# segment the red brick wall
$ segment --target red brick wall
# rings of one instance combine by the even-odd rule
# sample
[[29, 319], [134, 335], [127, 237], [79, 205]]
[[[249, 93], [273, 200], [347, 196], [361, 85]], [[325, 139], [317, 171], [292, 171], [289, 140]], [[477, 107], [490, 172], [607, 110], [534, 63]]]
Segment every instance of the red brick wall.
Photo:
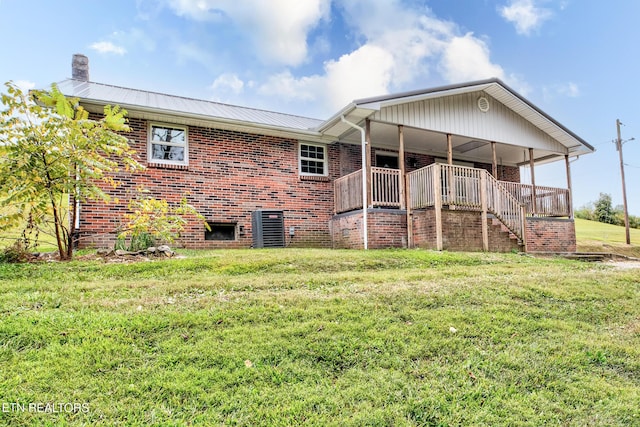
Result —
[[[480, 212], [448, 210], [444, 209], [442, 213], [443, 233], [443, 249], [453, 251], [479, 251], [483, 250]], [[374, 249], [407, 247], [406, 230], [406, 211], [379, 209], [369, 209], [368, 220], [369, 248]], [[355, 211], [349, 213], [338, 215], [333, 218], [330, 226], [335, 248], [345, 248], [358, 249], [363, 247], [361, 230], [362, 224], [362, 211]], [[412, 219], [413, 223], [413, 246], [428, 249], [436, 249], [435, 211], [431, 209], [413, 211]], [[521, 249], [516, 239], [510, 237], [510, 233], [504, 230], [500, 223], [489, 220], [488, 228], [489, 250], [496, 252], [507, 252]]]
[[180, 237], [178, 245], [193, 248], [217, 248], [250, 247], [252, 243], [251, 212], [260, 209], [283, 210], [287, 240], [289, 227], [295, 227], [295, 235], [290, 246], [330, 247], [331, 239], [327, 225], [333, 211], [333, 185], [331, 181], [339, 176], [340, 168], [338, 144], [328, 145], [329, 165], [329, 177], [318, 180], [302, 179], [298, 173], [298, 140], [199, 127], [189, 127], [189, 166], [177, 168], [147, 165], [147, 143], [148, 121], [130, 118], [131, 131], [127, 136], [140, 157], [141, 163], [148, 166], [146, 170], [135, 175], [120, 173], [115, 176], [122, 185], [108, 193], [121, 200], [106, 206], [102, 203], [86, 203], [81, 206], [80, 236], [93, 236], [83, 241], [85, 246], [107, 246], [113, 243], [114, 234], [97, 234], [116, 229], [127, 209], [127, 203], [137, 186], [142, 185], [154, 196], [178, 203], [183, 196], [209, 221], [223, 223], [234, 222], [244, 228], [244, 235], [237, 236], [236, 241], [204, 241], [204, 225], [192, 219]]
[[[497, 175], [496, 179], [503, 181], [520, 183], [520, 171], [519, 167], [507, 166], [501, 165], [497, 165]], [[474, 166], [475, 168], [484, 169], [491, 173], [492, 173], [492, 165], [483, 163], [475, 163]]]
[[363, 249], [363, 235], [362, 230], [363, 226], [362, 215], [362, 211], [354, 211], [334, 216], [331, 220], [329, 226], [331, 233], [333, 244], [333, 248], [346, 249]]
[[412, 210], [412, 229], [413, 246], [418, 248], [437, 249], [437, 233], [436, 228], [435, 213], [434, 209]]
[[[482, 234], [482, 221], [480, 212], [451, 210], [443, 209], [442, 214], [442, 228], [443, 249], [453, 251], [483, 251]], [[413, 241], [414, 247], [437, 249], [435, 219], [435, 213], [434, 209], [413, 210], [412, 220], [413, 224]], [[503, 229], [499, 222], [489, 219], [488, 226], [489, 252], [508, 252], [514, 250], [520, 250], [517, 239], [511, 238], [509, 233]]]
[[576, 252], [575, 224], [572, 219], [543, 218], [527, 217], [526, 222], [527, 252]]
[[[400, 248], [407, 247], [406, 213], [405, 211], [382, 209], [368, 209], [367, 225], [368, 229], [368, 245], [369, 249]], [[362, 229], [363, 223], [361, 210], [335, 216], [331, 221], [330, 226], [334, 248], [340, 248], [359, 249], [363, 248]]]
[[368, 216], [368, 224], [369, 248], [373, 249], [392, 248], [407, 248], [406, 211], [379, 209], [370, 209]]

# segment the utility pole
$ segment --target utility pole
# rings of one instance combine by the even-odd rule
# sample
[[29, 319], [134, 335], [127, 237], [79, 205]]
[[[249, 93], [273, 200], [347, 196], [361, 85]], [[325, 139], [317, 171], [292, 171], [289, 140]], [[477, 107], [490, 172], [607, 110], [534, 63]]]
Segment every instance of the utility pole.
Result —
[[622, 184], [623, 204], [624, 210], [624, 217], [626, 237], [626, 242], [628, 246], [630, 243], [630, 235], [629, 222], [627, 202], [626, 189], [623, 157], [622, 146], [623, 142], [621, 138], [621, 134], [620, 127], [621, 123], [619, 119], [616, 120], [617, 132], [616, 149], [618, 150], [620, 159], [620, 163]]

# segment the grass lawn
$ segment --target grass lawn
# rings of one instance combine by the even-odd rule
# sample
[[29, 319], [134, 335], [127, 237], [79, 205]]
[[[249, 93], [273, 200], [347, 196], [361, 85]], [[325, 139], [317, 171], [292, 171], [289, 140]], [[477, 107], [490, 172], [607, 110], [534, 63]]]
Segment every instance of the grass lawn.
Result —
[[417, 250], [377, 251], [282, 250], [186, 251], [187, 258], [125, 264], [107, 264], [97, 261], [0, 266], [0, 425], [233, 425], [244, 426], [327, 425], [390, 426], [501, 425], [624, 426], [640, 425], [640, 271], [557, 259], [539, 259], [513, 254], [448, 253]]
[[611, 252], [634, 257], [640, 258], [640, 229], [630, 229], [630, 235], [631, 245], [626, 245], [626, 236], [624, 227], [576, 218], [575, 222], [577, 245], [578, 251], [585, 252]]

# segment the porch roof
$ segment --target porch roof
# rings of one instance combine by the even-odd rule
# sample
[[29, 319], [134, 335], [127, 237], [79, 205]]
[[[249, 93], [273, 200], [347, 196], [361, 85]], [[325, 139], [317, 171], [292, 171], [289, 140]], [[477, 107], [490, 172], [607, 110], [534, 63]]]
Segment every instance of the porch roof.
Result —
[[[522, 148], [535, 148], [535, 162], [552, 161], [566, 155], [577, 156], [594, 152], [594, 147], [498, 79], [494, 78], [461, 84], [444, 86], [428, 89], [355, 100], [316, 129], [323, 134], [332, 136], [343, 141], [357, 143], [359, 138], [351, 127], [341, 121], [341, 116], [352, 122], [361, 124], [366, 117], [372, 120], [372, 144], [381, 143], [384, 149], [385, 142], [397, 139], [396, 125], [401, 124], [405, 126], [405, 143], [408, 149], [425, 150], [425, 141], [433, 141], [427, 151], [441, 152], [444, 148], [440, 142], [442, 133], [452, 133], [454, 141], [454, 151], [461, 158], [486, 158], [490, 153], [490, 141], [502, 143], [499, 154], [507, 164], [520, 164], [528, 162], [523, 157]], [[502, 109], [501, 116], [507, 120], [521, 122], [510, 129], [496, 129], [502, 126], [488, 115], [484, 116], [476, 109], [469, 108], [470, 100], [476, 101], [476, 96], [486, 96], [495, 105]], [[394, 148], [390, 141], [386, 148]]]

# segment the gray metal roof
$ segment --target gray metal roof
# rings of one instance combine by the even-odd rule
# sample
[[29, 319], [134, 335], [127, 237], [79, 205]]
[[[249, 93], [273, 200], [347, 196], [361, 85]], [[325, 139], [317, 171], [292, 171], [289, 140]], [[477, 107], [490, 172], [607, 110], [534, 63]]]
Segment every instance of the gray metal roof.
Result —
[[66, 96], [79, 98], [86, 102], [94, 102], [100, 104], [116, 104], [133, 111], [137, 108], [197, 116], [202, 118], [217, 119], [228, 121], [242, 122], [273, 127], [304, 131], [312, 131], [321, 124], [322, 120], [226, 104], [165, 94], [98, 83], [71, 79], [58, 83], [59, 90]]
[[594, 148], [588, 143], [496, 78], [459, 84], [356, 100], [326, 121], [293, 115], [153, 92], [73, 79], [68, 79], [58, 84], [60, 91], [67, 96], [79, 98], [85, 103], [101, 105], [110, 104], [119, 105], [130, 111], [155, 112], [175, 116], [189, 117], [200, 122], [219, 122], [230, 128], [242, 130], [252, 127], [259, 132], [267, 131], [325, 141], [339, 139], [352, 129], [340, 121], [342, 115], [357, 122], [386, 106], [401, 104], [424, 99], [435, 98], [476, 91], [484, 91], [541, 130], [568, 148], [571, 153], [578, 154], [593, 152]]

